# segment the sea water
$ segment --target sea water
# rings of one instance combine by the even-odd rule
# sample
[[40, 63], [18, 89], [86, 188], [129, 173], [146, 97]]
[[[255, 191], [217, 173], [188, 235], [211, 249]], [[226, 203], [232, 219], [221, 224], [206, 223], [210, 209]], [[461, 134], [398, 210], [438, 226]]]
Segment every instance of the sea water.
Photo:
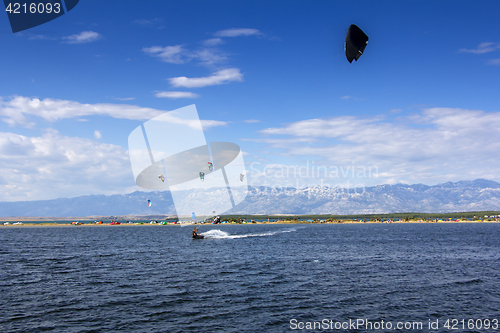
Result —
[[0, 227], [0, 332], [262, 332], [319, 331], [358, 332], [499, 332], [500, 325], [500, 224], [433, 224], [393, 224], [215, 225], [198, 227], [205, 238], [201, 240], [191, 240], [191, 227], [169, 226], [146, 226]]

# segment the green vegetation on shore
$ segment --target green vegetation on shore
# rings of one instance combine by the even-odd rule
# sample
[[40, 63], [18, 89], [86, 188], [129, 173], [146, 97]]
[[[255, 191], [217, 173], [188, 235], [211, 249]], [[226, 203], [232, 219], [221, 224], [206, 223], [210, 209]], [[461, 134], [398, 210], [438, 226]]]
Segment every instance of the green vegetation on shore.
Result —
[[451, 219], [455, 220], [466, 219], [482, 219], [486, 216], [493, 216], [500, 215], [500, 211], [474, 211], [472, 212], [433, 213], [416, 213], [411, 212], [403, 213], [373, 214], [336, 215], [329, 214], [311, 215], [223, 215], [220, 217], [224, 220], [232, 220], [237, 221], [241, 219], [248, 220], [290, 220], [288, 221], [298, 220], [302, 221], [307, 220], [366, 220], [420, 220]]

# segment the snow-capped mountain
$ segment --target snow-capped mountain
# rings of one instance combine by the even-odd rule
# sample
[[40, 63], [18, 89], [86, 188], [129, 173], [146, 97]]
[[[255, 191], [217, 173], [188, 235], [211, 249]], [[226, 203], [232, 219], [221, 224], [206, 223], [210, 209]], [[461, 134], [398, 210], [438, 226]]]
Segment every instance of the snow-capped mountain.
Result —
[[244, 202], [235, 208], [234, 213], [262, 214], [359, 214], [405, 212], [444, 212], [496, 210], [500, 209], [500, 183], [480, 179], [473, 181], [462, 181], [454, 183], [450, 182], [431, 186], [421, 184], [411, 185], [381, 185], [367, 188], [349, 189], [322, 187], [314, 187], [302, 189], [287, 188], [283, 189], [275, 189], [259, 187], [250, 189], [250, 193]]
[[[381, 185], [372, 187], [353, 189], [334, 188], [317, 186], [300, 189], [290, 188], [250, 187], [245, 200], [227, 213], [236, 214], [358, 214], [404, 212], [447, 212], [493, 210], [500, 210], [500, 183], [482, 179], [472, 181], [451, 182], [430, 186], [421, 184], [411, 185]], [[138, 192], [122, 195], [94, 195], [52, 200], [17, 202], [0, 202], [0, 216], [42, 216], [53, 217], [76, 216], [149, 215], [172, 215], [176, 213], [172, 198], [169, 192]], [[184, 194], [190, 197], [190, 201], [209, 207], [220, 200], [218, 193], [226, 189], [214, 189], [213, 195], [208, 195], [204, 192], [188, 191]], [[146, 204], [149, 198], [152, 202], [151, 208]]]

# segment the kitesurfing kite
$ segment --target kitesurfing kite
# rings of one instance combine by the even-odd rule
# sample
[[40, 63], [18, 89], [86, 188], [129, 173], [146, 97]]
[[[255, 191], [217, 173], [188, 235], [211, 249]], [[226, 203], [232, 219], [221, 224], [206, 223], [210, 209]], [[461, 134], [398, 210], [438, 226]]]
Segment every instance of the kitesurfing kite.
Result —
[[204, 172], [199, 172], [199, 176], [201, 181], [204, 181], [204, 174], [205, 176]]
[[240, 181], [243, 181], [244, 177], [244, 176], [243, 172], [241, 175], [240, 173]]
[[363, 53], [365, 48], [368, 43], [368, 36], [356, 25], [352, 24], [349, 28], [347, 32], [344, 48], [347, 59], [351, 64], [353, 60], [358, 60]]
[[213, 171], [213, 164], [211, 162], [207, 162], [208, 164], [209, 170], [212, 171]]
[[148, 205], [148, 207], [151, 207], [151, 201], [149, 198], [147, 201]]
[[160, 178], [163, 183], [165, 179], [163, 175], [159, 175], [158, 178]]

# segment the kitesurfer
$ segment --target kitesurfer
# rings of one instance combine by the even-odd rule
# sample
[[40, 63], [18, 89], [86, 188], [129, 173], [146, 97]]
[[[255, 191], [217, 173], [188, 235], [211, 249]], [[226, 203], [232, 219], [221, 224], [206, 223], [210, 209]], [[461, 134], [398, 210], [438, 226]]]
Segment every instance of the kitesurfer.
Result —
[[192, 234], [193, 232], [192, 237], [195, 238], [199, 235], [198, 234], [197, 231], [195, 227], [193, 227], [193, 229]]

